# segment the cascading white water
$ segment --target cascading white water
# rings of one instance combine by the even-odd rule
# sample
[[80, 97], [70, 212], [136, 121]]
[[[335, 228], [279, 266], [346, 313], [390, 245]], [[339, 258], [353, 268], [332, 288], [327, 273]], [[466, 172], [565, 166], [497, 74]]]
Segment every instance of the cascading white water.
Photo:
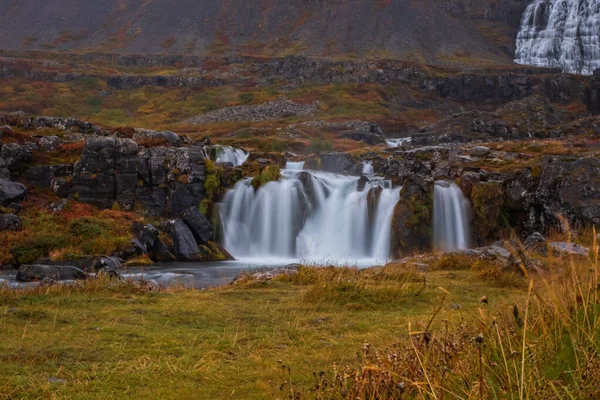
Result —
[[407, 138], [390, 139], [386, 139], [386, 143], [389, 148], [394, 148], [399, 147], [405, 144], [410, 144], [408, 143], [412, 142], [412, 137], [405, 137]]
[[435, 182], [434, 195], [434, 245], [435, 249], [445, 251], [451, 251], [469, 248], [471, 244], [471, 233], [470, 229], [471, 209], [470, 204], [459, 187], [455, 184], [442, 181]]
[[279, 258], [320, 263], [361, 263], [365, 261], [380, 262], [389, 259], [392, 215], [399, 198], [400, 188], [392, 189], [390, 182], [374, 179], [359, 192], [358, 187], [359, 178], [314, 171], [301, 171], [298, 165], [288, 164], [288, 168], [282, 170], [282, 178], [277, 182], [270, 182], [255, 192], [250, 179], [238, 182], [234, 188], [227, 193], [220, 208], [225, 248], [237, 259], [268, 259]]
[[367, 175], [375, 173], [374, 172], [373, 161], [363, 161], [362, 165], [363, 163], [362, 173]]
[[517, 36], [515, 62], [521, 64], [555, 68], [560, 68], [566, 72], [590, 75], [600, 67], [600, 2], [596, 0], [535, 0], [527, 8], [522, 17], [521, 28]]
[[243, 150], [234, 148], [230, 146], [225, 146], [215, 145], [208, 147], [208, 154], [214, 161], [223, 163], [227, 162], [231, 163], [235, 166], [239, 166], [243, 164], [248, 158], [250, 154]]

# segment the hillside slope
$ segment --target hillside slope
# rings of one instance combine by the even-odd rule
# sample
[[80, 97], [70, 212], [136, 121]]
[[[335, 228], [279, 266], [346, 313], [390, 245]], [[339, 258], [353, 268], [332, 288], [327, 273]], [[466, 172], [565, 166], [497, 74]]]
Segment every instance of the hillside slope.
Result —
[[34, 0], [0, 0], [0, 48], [7, 49], [79, 50], [105, 52], [137, 53], [196, 54], [200, 55], [228, 53], [265, 55], [304, 54], [327, 56], [389, 57], [431, 62], [452, 62], [456, 57], [477, 60], [511, 61], [514, 38], [526, 1], [520, 0], [329, 0], [262, 0], [251, 2], [236, 0], [56, 0], [49, 2]]

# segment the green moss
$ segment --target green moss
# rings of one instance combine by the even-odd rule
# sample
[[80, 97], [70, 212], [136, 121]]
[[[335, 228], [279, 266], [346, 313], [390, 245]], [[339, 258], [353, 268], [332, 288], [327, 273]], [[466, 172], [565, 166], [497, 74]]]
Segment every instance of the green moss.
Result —
[[503, 185], [499, 182], [488, 182], [486, 183], [480, 183], [475, 185], [472, 190], [471, 197], [472, 207], [474, 215], [474, 229], [475, 237], [480, 245], [490, 240], [501, 238], [503, 231], [510, 229], [510, 225], [503, 211], [504, 201], [504, 192]]
[[259, 175], [254, 178], [251, 183], [254, 188], [257, 189], [263, 186], [268, 182], [277, 181], [281, 176], [280, 168], [276, 165], [271, 165], [264, 168]]

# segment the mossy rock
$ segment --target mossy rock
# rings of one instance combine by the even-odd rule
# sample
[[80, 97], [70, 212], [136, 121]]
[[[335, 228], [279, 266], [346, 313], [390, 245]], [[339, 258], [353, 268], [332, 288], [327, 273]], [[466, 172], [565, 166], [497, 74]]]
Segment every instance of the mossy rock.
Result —
[[412, 182], [406, 182], [403, 186], [400, 196], [400, 200], [395, 208], [392, 224], [393, 241], [392, 244], [392, 252], [394, 256], [405, 255], [416, 250], [423, 251], [431, 248], [433, 235], [433, 185], [428, 183], [425, 188]]
[[253, 179], [251, 183], [256, 190], [268, 183], [279, 180], [281, 176], [281, 172], [279, 166], [275, 165], [269, 165], [262, 170], [260, 174]]
[[504, 188], [501, 182], [481, 182], [474, 185], [471, 194], [471, 200], [473, 212], [473, 224], [474, 236], [478, 245], [483, 245], [489, 241], [498, 239], [505, 235], [511, 228], [504, 209], [505, 203]]

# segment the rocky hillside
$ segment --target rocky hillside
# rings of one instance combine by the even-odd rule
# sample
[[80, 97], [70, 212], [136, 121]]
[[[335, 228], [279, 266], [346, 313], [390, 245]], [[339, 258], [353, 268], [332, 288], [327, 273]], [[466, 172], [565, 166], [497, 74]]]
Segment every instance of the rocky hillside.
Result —
[[250, 54], [261, 55], [306, 54], [322, 56], [375, 57], [401, 58], [419, 61], [450, 63], [461, 61], [468, 64], [478, 63], [482, 60], [510, 62], [514, 49], [514, 41], [520, 18], [527, 2], [523, 0], [362, 0], [340, 1], [306, 0], [246, 2], [241, 0], [206, 0], [198, 1], [176, 0], [93, 0], [80, 1], [58, 0], [41, 4], [32, 0], [16, 1], [2, 0], [0, 4], [0, 49], [83, 50], [100, 52], [190, 54]]

